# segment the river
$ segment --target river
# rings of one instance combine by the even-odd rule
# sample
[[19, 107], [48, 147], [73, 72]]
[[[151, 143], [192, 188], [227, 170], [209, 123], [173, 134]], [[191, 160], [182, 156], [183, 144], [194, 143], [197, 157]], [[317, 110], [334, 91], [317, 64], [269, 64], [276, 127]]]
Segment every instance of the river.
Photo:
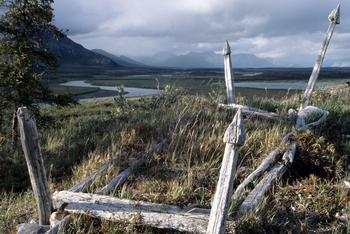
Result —
[[[305, 89], [307, 85], [307, 81], [261, 81], [257, 82], [251, 81], [246, 82], [235, 82], [235, 87], [250, 88], [266, 89], [283, 90], [301, 90]], [[78, 80], [76, 81], [71, 81], [60, 84], [63, 86], [80, 87], [89, 87], [98, 88], [101, 90], [109, 91], [108, 97], [93, 97], [94, 93], [91, 94], [93, 98], [88, 98], [78, 99], [81, 101], [86, 101], [98, 99], [107, 99], [112, 97], [110, 91], [116, 91], [117, 90], [115, 86], [108, 86], [94, 85], [87, 82], [83, 80]], [[140, 88], [128, 87], [124, 87], [124, 91], [126, 92], [125, 97], [137, 97], [157, 95], [161, 92], [157, 89]], [[319, 88], [323, 88], [336, 85], [337, 84], [344, 83], [344, 80], [340, 79], [335, 79], [333, 80], [324, 80], [318, 81], [316, 86]]]
[[[135, 87], [123, 87], [124, 91], [126, 92], [125, 97], [138, 97], [147, 96], [158, 95], [160, 91], [157, 89], [133, 88]], [[80, 80], [76, 81], [71, 81], [59, 84], [63, 86], [78, 87], [89, 87], [98, 88], [102, 90], [111, 91], [115, 91], [115, 93], [117, 92], [117, 88], [113, 86], [102, 86], [90, 84], [83, 80]], [[80, 99], [80, 101], [98, 100], [112, 98], [110, 97], [99, 97], [97, 98], [88, 98]]]

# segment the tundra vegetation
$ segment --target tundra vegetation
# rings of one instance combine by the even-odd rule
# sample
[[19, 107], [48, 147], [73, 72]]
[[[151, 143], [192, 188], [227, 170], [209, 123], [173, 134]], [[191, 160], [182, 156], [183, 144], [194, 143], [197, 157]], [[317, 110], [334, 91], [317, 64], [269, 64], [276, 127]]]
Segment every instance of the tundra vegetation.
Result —
[[[67, 107], [41, 107], [41, 116], [37, 121], [43, 156], [49, 176], [51, 191], [69, 189], [113, 157], [117, 156], [117, 163], [98, 178], [87, 192], [96, 192], [108, 181], [145, 152], [149, 152], [151, 160], [148, 164], [136, 170], [122, 186], [108, 195], [136, 200], [190, 207], [210, 208], [216, 186], [224, 149], [223, 136], [236, 111], [219, 109], [218, 104], [222, 102], [223, 90], [213, 91], [208, 95], [192, 95], [167, 86], [160, 96], [132, 99], [119, 98], [115, 100], [86, 103]], [[350, 133], [350, 91], [348, 87], [339, 87], [331, 89], [318, 90], [314, 93], [310, 104], [331, 112], [327, 121], [315, 129], [299, 132], [294, 129], [296, 119], [287, 114], [289, 108], [297, 109], [302, 98], [300, 94], [278, 98], [255, 97], [249, 98], [238, 96], [236, 102], [242, 104], [278, 113], [281, 117], [274, 121], [245, 117], [246, 141], [240, 149], [239, 168], [234, 184], [234, 189], [258, 166], [268, 153], [280, 145], [282, 137], [288, 132], [294, 131], [298, 145], [294, 162], [282, 179], [260, 205], [257, 212], [242, 217], [235, 222], [236, 233], [346, 233], [349, 224], [344, 219], [350, 212], [348, 191], [344, 185], [344, 180], [350, 180], [346, 172], [350, 153], [350, 141], [342, 136]], [[9, 135], [3, 134], [0, 138], [0, 233], [14, 233], [17, 224], [38, 219], [35, 201], [31, 189], [23, 154], [20, 146], [14, 147]], [[167, 233], [171, 230], [159, 230], [139, 225], [137, 218], [132, 224], [114, 223], [73, 214], [73, 221], [65, 228], [68, 233]], [[153, 151], [154, 145], [163, 141], [162, 151]], [[230, 218], [234, 220], [236, 208], [232, 206]], [[3, 129], [10, 130], [11, 126], [8, 122]]]

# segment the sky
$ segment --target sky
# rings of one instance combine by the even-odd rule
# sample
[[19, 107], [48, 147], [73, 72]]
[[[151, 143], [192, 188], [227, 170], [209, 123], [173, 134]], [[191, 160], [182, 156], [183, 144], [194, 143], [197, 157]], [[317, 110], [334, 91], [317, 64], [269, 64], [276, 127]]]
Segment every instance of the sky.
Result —
[[[148, 56], [161, 52], [169, 52], [177, 54], [184, 54], [190, 52], [218, 51], [223, 49], [225, 39], [229, 41], [233, 53], [250, 53], [262, 58], [267, 58], [277, 65], [286, 66], [313, 66], [329, 23], [327, 18], [332, 9], [336, 7], [339, 1], [331, 0], [215, 0], [56, 0], [54, 4], [55, 18], [55, 24], [62, 29], [68, 29], [68, 36], [75, 41], [90, 49], [102, 49], [117, 55], [124, 55], [132, 57]], [[330, 66], [350, 66], [350, 0], [341, 0], [341, 24], [337, 25], [327, 53], [325, 63]]]

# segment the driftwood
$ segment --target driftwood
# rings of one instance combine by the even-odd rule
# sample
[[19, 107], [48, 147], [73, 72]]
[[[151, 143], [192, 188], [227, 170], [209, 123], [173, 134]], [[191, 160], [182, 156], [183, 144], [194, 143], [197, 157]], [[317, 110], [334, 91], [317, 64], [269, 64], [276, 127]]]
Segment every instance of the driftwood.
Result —
[[320, 72], [321, 66], [324, 60], [325, 55], [333, 33], [335, 26], [340, 23], [340, 5], [338, 5], [337, 8], [332, 11], [328, 18], [330, 22], [326, 35], [325, 39], [324, 39], [320, 53], [318, 56], [311, 75], [306, 89], [303, 98], [303, 102], [300, 108], [300, 110], [304, 109], [308, 104], [313, 90]]
[[144, 158], [142, 158], [133, 163], [132, 165], [123, 171], [118, 175], [112, 179], [109, 183], [97, 192], [96, 194], [99, 194], [104, 195], [109, 193], [115, 190], [126, 181], [126, 180], [133, 171], [141, 166], [147, 162], [148, 161]]
[[244, 144], [245, 138], [245, 132], [243, 122], [242, 114], [240, 108], [234, 118], [232, 122], [227, 129], [224, 136], [224, 141], [226, 145], [221, 168], [218, 182], [212, 206], [208, 225], [206, 233], [208, 234], [225, 233], [225, 226], [228, 210], [230, 205], [233, 188], [233, 180], [234, 180], [237, 168], [237, 163], [239, 155], [238, 151], [238, 147]]
[[145, 202], [135, 201], [93, 194], [83, 193], [75, 193], [67, 191], [63, 191], [59, 192], [55, 192], [53, 196], [53, 202], [55, 209], [64, 206], [64, 210], [70, 213], [83, 214], [96, 218], [119, 222], [136, 223], [152, 226], [157, 228], [174, 229], [182, 231], [200, 233], [204, 233], [207, 225], [209, 210], [203, 209], [183, 209], [176, 206], [149, 203]]
[[233, 201], [238, 201], [241, 197], [246, 187], [252, 183], [256, 179], [262, 175], [268, 169], [280, 158], [281, 151], [277, 148], [278, 149], [273, 150], [263, 161], [256, 170], [253, 171], [237, 188], [234, 193], [233, 198], [232, 196]]
[[48, 225], [52, 207], [51, 202], [51, 196], [43, 160], [38, 140], [38, 134], [36, 124], [34, 118], [30, 114], [26, 107], [20, 107], [17, 112], [18, 124], [20, 132], [22, 146], [24, 153], [27, 165], [31, 183], [35, 198], [36, 199], [39, 213], [39, 225]]
[[257, 185], [251, 192], [247, 197], [242, 204], [238, 213], [239, 216], [243, 215], [254, 210], [262, 200], [265, 195], [270, 191], [275, 181], [282, 177], [286, 170], [287, 170], [287, 166], [284, 165], [280, 163], [277, 163], [268, 173]]
[[225, 46], [223, 50], [224, 58], [225, 80], [226, 85], [227, 99], [228, 104], [233, 104], [235, 101], [235, 93], [233, 80], [233, 76], [231, 58], [231, 50], [228, 42], [227, 40]]
[[[314, 127], [319, 125], [324, 122], [327, 118], [329, 114], [329, 112], [321, 109], [317, 107], [313, 106], [308, 106], [303, 109], [300, 110], [297, 115], [296, 128], [298, 130], [302, 131], [311, 127]], [[310, 123], [306, 123], [305, 119], [314, 115], [319, 115], [317, 114], [322, 114], [322, 116], [316, 121]]]
[[243, 114], [247, 115], [251, 115], [269, 119], [276, 119], [278, 116], [278, 114], [272, 112], [268, 112], [260, 109], [254, 108], [248, 106], [236, 104], [219, 104], [219, 108], [220, 107], [227, 109], [232, 109], [234, 110], [241, 109]]

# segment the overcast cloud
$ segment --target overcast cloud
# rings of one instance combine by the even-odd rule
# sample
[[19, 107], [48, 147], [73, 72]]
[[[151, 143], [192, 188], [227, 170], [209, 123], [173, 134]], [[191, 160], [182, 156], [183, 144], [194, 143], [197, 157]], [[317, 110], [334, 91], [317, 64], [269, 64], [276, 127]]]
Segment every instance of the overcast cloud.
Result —
[[[312, 66], [319, 50], [328, 24], [327, 17], [332, 9], [336, 7], [339, 1], [329, 0], [263, 0], [163, 0], [56, 0], [54, 6], [56, 18], [56, 25], [63, 29], [69, 29], [69, 36], [75, 41], [90, 49], [100, 48], [118, 55], [138, 56], [149, 55], [164, 51], [168, 51], [179, 54], [191, 51], [214, 51], [221, 50], [225, 39], [229, 40], [234, 53], [251, 53], [260, 57], [269, 58], [277, 64], [288, 66], [293, 65]], [[328, 65], [339, 66], [350, 66], [350, 2], [343, 0], [341, 11], [341, 24], [337, 26], [325, 61]]]

